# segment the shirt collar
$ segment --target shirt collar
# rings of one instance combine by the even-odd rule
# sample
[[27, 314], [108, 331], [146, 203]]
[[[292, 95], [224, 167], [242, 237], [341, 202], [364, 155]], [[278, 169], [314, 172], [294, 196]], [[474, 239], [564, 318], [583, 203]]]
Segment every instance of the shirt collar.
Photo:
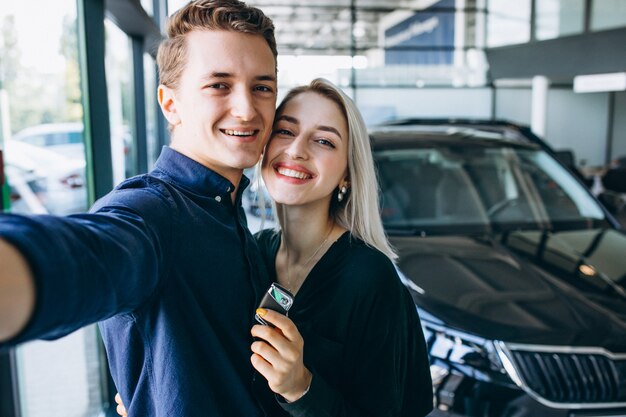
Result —
[[[191, 191], [201, 195], [212, 196], [222, 196], [229, 195], [235, 188], [233, 184], [228, 180], [214, 171], [171, 148], [167, 146], [164, 146], [152, 172], [158, 176], [165, 176], [171, 181]], [[249, 181], [243, 174], [238, 191], [238, 195], [248, 186]]]

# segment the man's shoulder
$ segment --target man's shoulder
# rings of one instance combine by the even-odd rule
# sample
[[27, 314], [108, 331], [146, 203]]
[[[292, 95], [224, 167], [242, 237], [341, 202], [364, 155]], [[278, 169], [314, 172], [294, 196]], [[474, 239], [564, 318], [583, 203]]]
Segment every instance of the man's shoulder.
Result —
[[176, 206], [172, 186], [162, 179], [153, 176], [149, 174], [143, 174], [124, 180], [110, 192], [95, 203], [90, 211], [95, 212], [105, 211], [109, 208], [117, 208], [124, 207], [140, 211], [150, 210], [149, 211], [162, 209], [169, 210], [174, 210]]

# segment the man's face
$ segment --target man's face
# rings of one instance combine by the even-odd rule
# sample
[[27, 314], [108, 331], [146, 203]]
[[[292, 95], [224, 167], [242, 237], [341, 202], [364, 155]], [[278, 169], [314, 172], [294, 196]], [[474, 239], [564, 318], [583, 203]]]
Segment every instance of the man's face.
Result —
[[258, 160], [271, 131], [276, 103], [275, 59], [263, 36], [221, 30], [192, 31], [187, 36], [187, 60], [178, 87], [175, 91], [163, 86], [159, 87], [159, 100], [165, 116], [174, 127], [171, 147], [215, 171], [236, 184], [239, 180], [243, 169], [253, 166]]

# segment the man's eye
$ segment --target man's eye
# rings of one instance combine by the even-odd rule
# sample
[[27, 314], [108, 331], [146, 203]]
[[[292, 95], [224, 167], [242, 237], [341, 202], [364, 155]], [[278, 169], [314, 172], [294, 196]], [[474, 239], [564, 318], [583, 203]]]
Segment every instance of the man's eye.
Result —
[[206, 86], [206, 88], [215, 89], [226, 89], [227, 87], [225, 84], [221, 83], [217, 83], [215, 84], [210, 84]]
[[273, 88], [264, 85], [260, 85], [254, 88], [258, 91], [265, 92], [273, 92]]

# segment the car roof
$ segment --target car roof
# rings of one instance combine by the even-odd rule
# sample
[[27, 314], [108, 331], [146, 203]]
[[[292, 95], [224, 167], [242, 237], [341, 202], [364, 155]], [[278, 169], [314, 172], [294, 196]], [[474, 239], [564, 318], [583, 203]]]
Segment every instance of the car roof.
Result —
[[46, 134], [62, 132], [83, 132], [83, 124], [79, 122], [68, 122], [66, 123], [56, 123], [42, 124], [29, 127], [22, 130], [15, 134], [14, 138], [36, 135]]
[[494, 146], [510, 146], [534, 148], [547, 148], [546, 144], [530, 131], [528, 127], [504, 121], [495, 121], [455, 119], [407, 119], [393, 121], [370, 128], [370, 136], [376, 148], [399, 147], [418, 144], [442, 145], [444, 143], [448, 144]]

